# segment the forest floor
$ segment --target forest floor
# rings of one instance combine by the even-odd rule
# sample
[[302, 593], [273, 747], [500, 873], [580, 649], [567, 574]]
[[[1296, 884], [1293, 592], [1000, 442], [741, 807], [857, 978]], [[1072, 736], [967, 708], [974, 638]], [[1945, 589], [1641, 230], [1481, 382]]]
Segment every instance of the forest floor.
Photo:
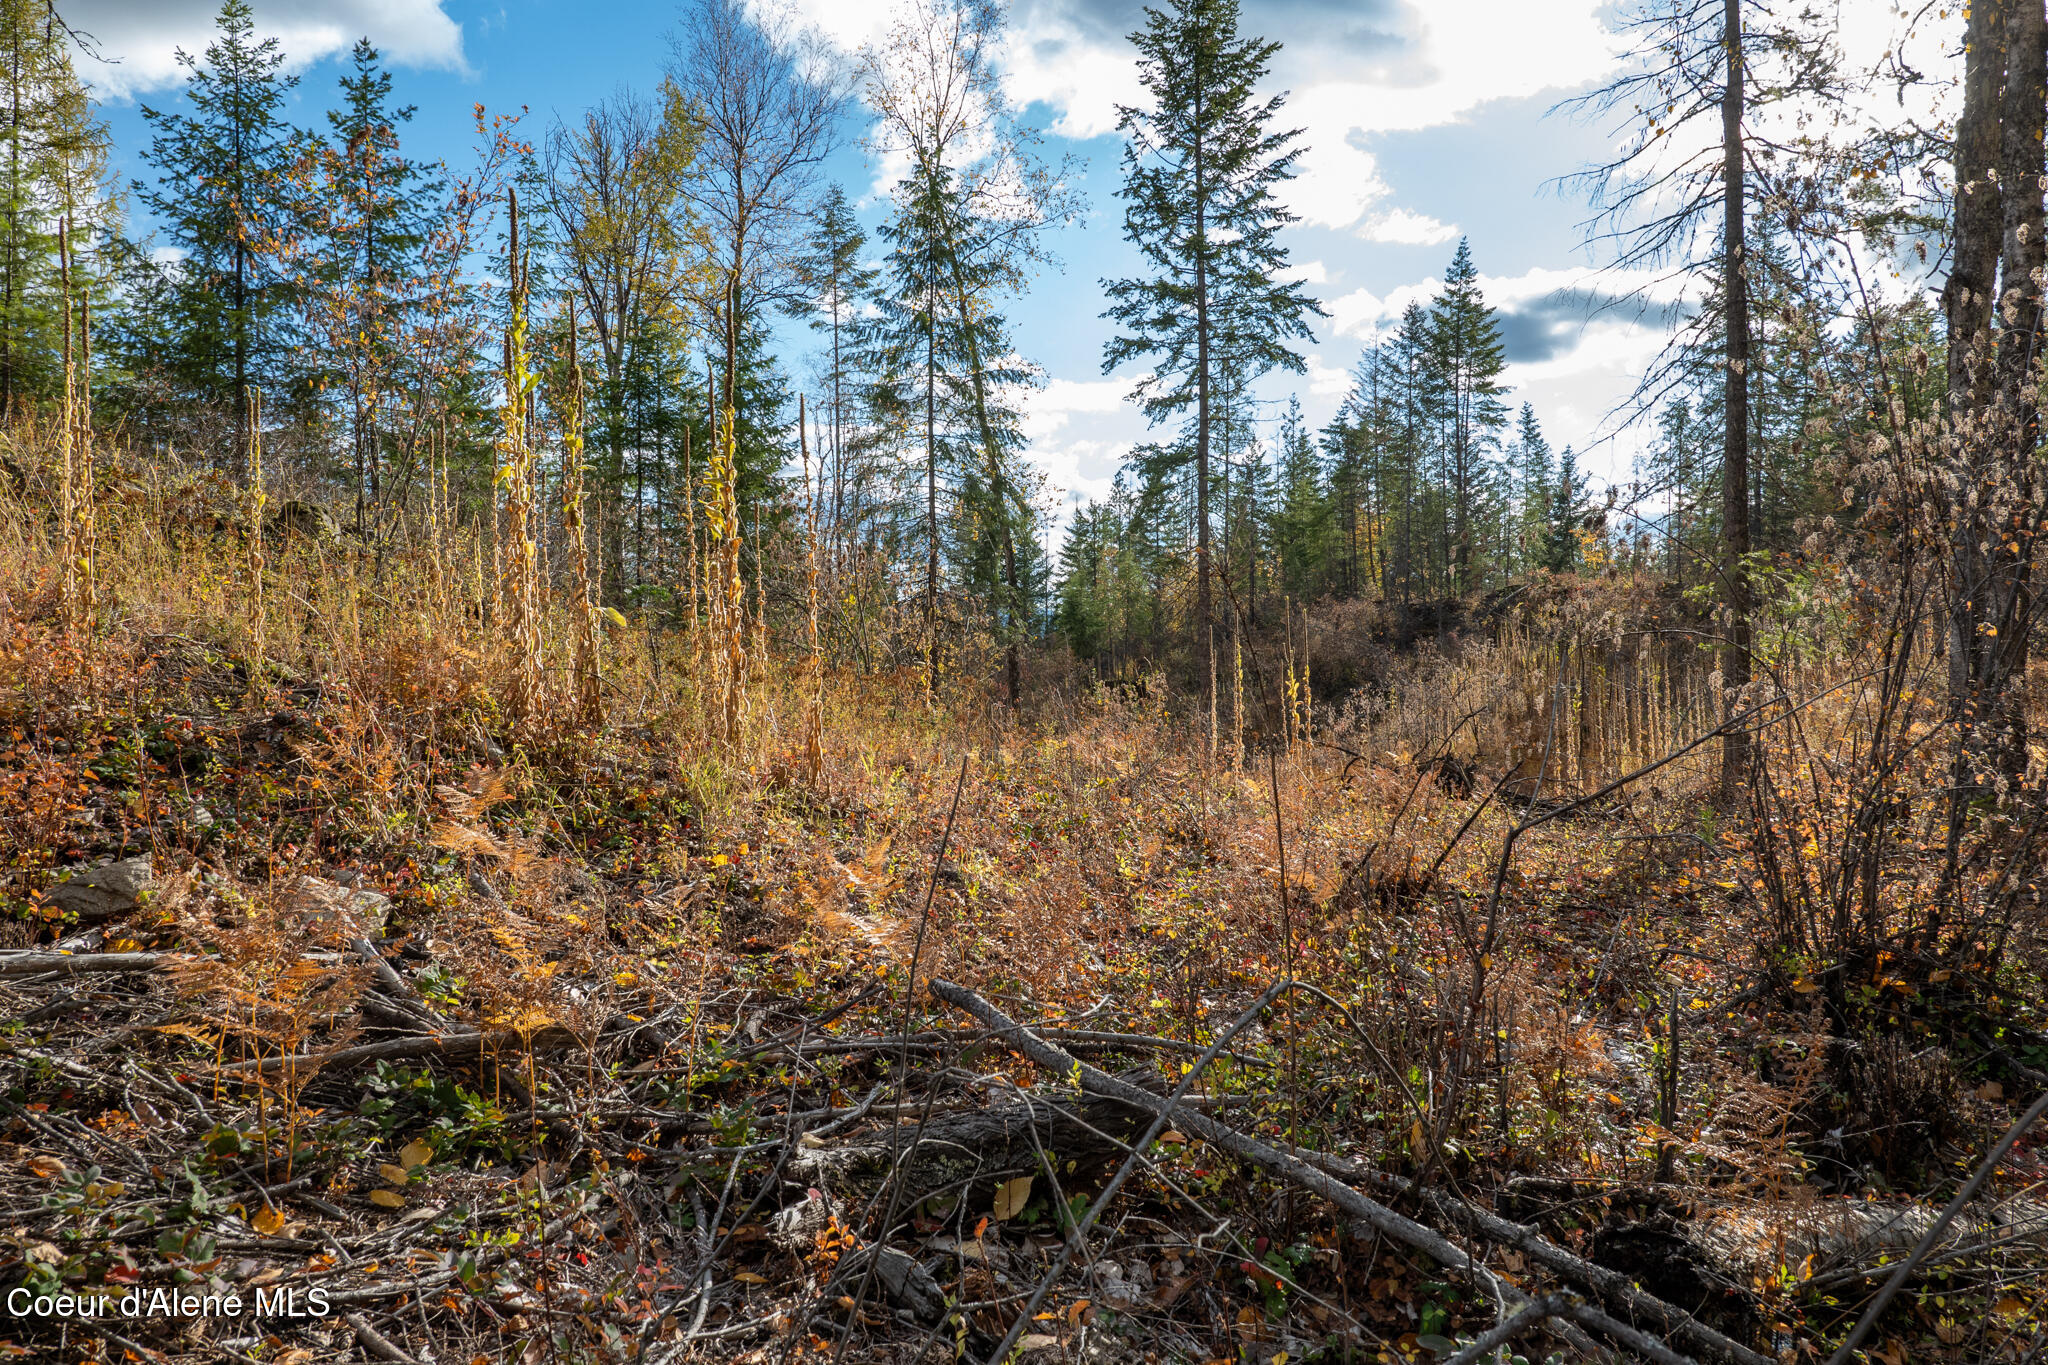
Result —
[[[772, 670], [739, 751], [705, 739], [688, 638], [619, 630], [608, 722], [506, 723], [502, 666], [461, 616], [357, 568], [304, 573], [262, 668], [203, 566], [115, 581], [95, 634], [66, 632], [52, 562], [22, 551], [7, 563], [0, 661], [0, 852], [9, 871], [0, 954], [0, 1354], [38, 1361], [987, 1361], [1445, 1360], [1533, 1300], [1509, 1349], [1533, 1359], [1825, 1360], [1946, 1201], [2043, 1088], [2042, 993], [2017, 952], [1983, 974], [1878, 958], [1850, 985], [1877, 1029], [1845, 1043], [1822, 1007], [1842, 991], [1772, 951], [1756, 861], [1685, 761], [1594, 801], [1507, 801], [1491, 775], [1370, 748], [1363, 728], [1220, 760], [1157, 700], [1081, 690], [1016, 719], [976, 698], [929, 702], [913, 676], [831, 676], [818, 772], [803, 758], [797, 664]], [[2048, 1155], [2038, 1127], [2009, 1148], [1988, 1185], [1929, 1246], [1861, 1349], [1880, 1361], [2037, 1359], [2048, 1332]]]

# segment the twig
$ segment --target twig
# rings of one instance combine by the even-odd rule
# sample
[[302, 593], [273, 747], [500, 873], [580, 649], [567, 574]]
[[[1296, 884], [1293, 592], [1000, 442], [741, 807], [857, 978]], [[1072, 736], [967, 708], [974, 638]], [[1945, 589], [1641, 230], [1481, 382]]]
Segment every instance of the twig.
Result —
[[2048, 1093], [2044, 1093], [2021, 1117], [1987, 1155], [1969, 1180], [1928, 1229], [1876, 1296], [1847, 1338], [1830, 1358], [1829, 1365], [1845, 1365], [1890, 1301], [1908, 1280], [1916, 1267], [1964, 1207], [1987, 1182], [2000, 1160], [2026, 1131], [2048, 1111]]
[[370, 1325], [367, 1320], [357, 1313], [345, 1313], [344, 1319], [354, 1331], [366, 1351], [377, 1358], [398, 1365], [417, 1365], [413, 1358]]
[[[1437, 1232], [1359, 1193], [1305, 1160], [1080, 1062], [1001, 1013], [969, 989], [936, 979], [930, 987], [935, 995], [1005, 1034], [1025, 1057], [1062, 1075], [1076, 1075], [1085, 1090], [1156, 1114], [1167, 1113], [1178, 1127], [1220, 1149], [1233, 1153], [1322, 1197], [1347, 1214], [1383, 1234], [1469, 1276], [1502, 1304], [1519, 1304], [1529, 1297], [1505, 1282], [1461, 1248]], [[1570, 1261], [1590, 1272], [1586, 1277], [1590, 1288], [1625, 1305], [1632, 1316], [1650, 1319], [1662, 1329], [1683, 1337], [1706, 1358], [1736, 1365], [1771, 1365], [1769, 1359], [1712, 1330], [1682, 1311], [1633, 1287], [1619, 1273], [1603, 1271], [1571, 1256]], [[1513, 1245], [1543, 1241], [1531, 1231], [1473, 1208], [1474, 1222], [1497, 1225], [1513, 1236]], [[1429, 1200], [1439, 1207], [1470, 1207], [1438, 1196]], [[1415, 1192], [1429, 1199], [1433, 1192], [1419, 1189]]]
[[[1175, 1090], [1166, 1098], [1146, 1133], [1134, 1143], [1112, 1178], [1091, 1203], [1050, 1268], [1040, 1278], [1028, 1302], [1012, 1322], [1003, 1339], [987, 1357], [991, 1365], [1002, 1365], [1024, 1328], [1033, 1321], [1038, 1308], [1092, 1228], [1099, 1215], [1139, 1163], [1139, 1159], [1169, 1123], [1173, 1105], [1184, 1096], [1227, 1043], [1250, 1024], [1291, 984], [1286, 978], [1276, 982], [1216, 1038], [1182, 1078]], [[933, 982], [934, 994], [940, 994], [941, 982]]]
[[1552, 1293], [1531, 1300], [1474, 1341], [1445, 1360], [1441, 1365], [1476, 1365], [1510, 1340], [1538, 1326], [1545, 1320], [1563, 1313], [1573, 1300], [1571, 1295]]
[[42, 951], [0, 952], [0, 978], [54, 973], [59, 975], [106, 974], [154, 971], [164, 966], [188, 960], [183, 955], [144, 952], [73, 954]]

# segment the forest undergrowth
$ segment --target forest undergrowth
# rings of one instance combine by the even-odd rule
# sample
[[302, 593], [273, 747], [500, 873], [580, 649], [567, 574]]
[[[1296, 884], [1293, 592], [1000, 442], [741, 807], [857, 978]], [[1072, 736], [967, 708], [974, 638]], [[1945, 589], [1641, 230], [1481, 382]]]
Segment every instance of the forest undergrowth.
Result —
[[[1107, 688], [1042, 652], [1012, 713], [962, 657], [933, 695], [922, 672], [824, 670], [802, 647], [801, 607], [711, 630], [655, 614], [598, 617], [599, 714], [579, 701], [579, 621], [563, 599], [541, 604], [538, 706], [525, 714], [488, 543], [439, 526], [380, 549], [271, 516], [262, 532], [218, 476], [117, 462], [99, 472], [95, 611], [80, 623], [47, 488], [18, 478], [0, 536], [0, 997], [0, 1280], [34, 1296], [108, 1297], [106, 1317], [11, 1317], [0, 1354], [45, 1361], [1123, 1361], [1469, 1360], [1505, 1341], [1528, 1358], [1826, 1359], [1917, 1243], [1912, 1273], [1860, 1346], [1881, 1361], [2037, 1359], [2048, 1328], [2048, 1173], [2037, 1136], [2015, 1141], [1963, 1213], [1938, 1230], [1935, 1215], [2040, 1092], [2048, 1066], [2034, 826], [1987, 800], [1961, 850], [1945, 848], [1938, 681], [1853, 583], [1808, 581], [1765, 657], [1774, 687], [1738, 719], [1760, 738], [1749, 806], [1718, 805], [1699, 646], [1637, 649], [1679, 630], [1683, 604], [1643, 580], [1587, 580], [1457, 645], [1389, 653], [1353, 699], [1313, 695], [1276, 656], [1245, 663], [1248, 723], [1215, 731], [1160, 682]], [[122, 1297], [239, 1295], [259, 1311], [121, 1314]], [[1301, 659], [1356, 645], [1340, 617], [1309, 617]], [[714, 654], [737, 640], [752, 661], [728, 696]]]

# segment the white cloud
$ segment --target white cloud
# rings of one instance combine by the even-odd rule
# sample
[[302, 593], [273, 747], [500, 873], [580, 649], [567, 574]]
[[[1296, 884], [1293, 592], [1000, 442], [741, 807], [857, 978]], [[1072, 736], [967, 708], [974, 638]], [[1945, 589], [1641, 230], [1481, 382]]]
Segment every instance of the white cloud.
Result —
[[1126, 406], [1126, 397], [1144, 376], [1127, 376], [1093, 380], [1052, 379], [1045, 387], [1026, 398], [1023, 426], [1027, 439], [1037, 443], [1064, 429], [1075, 415], [1100, 416], [1117, 413]]
[[1001, 54], [1007, 95], [1021, 107], [1041, 102], [1055, 112], [1051, 130], [1055, 135], [1084, 140], [1112, 133], [1118, 125], [1117, 106], [1145, 103], [1131, 47], [1122, 40], [1109, 45], [1093, 41], [1065, 16], [1036, 7], [1031, 12], [1016, 17]]
[[1327, 284], [1330, 280], [1330, 272], [1322, 260], [1311, 260], [1304, 262], [1290, 263], [1281, 273], [1281, 278], [1310, 284]]
[[1443, 223], [1432, 217], [1398, 208], [1366, 220], [1360, 227], [1358, 235], [1377, 243], [1405, 245], [1437, 245], [1454, 239], [1460, 233], [1456, 226]]
[[[465, 70], [461, 26], [443, 10], [443, 0], [254, 0], [254, 27], [258, 38], [277, 38], [291, 68], [299, 69], [352, 47], [357, 39], [367, 36], [390, 63], [408, 67]], [[128, 0], [70, 0], [63, 12], [73, 28], [91, 35], [108, 62], [80, 59], [78, 70], [103, 96], [128, 97], [182, 84], [183, 73], [175, 58], [178, 48], [198, 57], [217, 34], [218, 0], [161, 0], [147, 5]]]
[[1319, 354], [1311, 353], [1305, 358], [1309, 394], [1317, 398], [1340, 397], [1349, 392], [1352, 385], [1352, 376], [1347, 370], [1333, 367], [1325, 363]]

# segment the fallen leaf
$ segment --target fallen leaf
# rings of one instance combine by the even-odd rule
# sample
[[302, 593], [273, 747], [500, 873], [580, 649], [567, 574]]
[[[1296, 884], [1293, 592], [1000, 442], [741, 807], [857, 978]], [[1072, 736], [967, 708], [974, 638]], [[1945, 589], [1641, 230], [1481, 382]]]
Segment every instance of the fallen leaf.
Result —
[[392, 1184], [402, 1186], [410, 1180], [410, 1172], [406, 1167], [389, 1163], [381, 1163], [377, 1168], [379, 1177]]
[[368, 1197], [372, 1203], [380, 1207], [391, 1209], [403, 1208], [405, 1201], [401, 1194], [391, 1190], [379, 1189], [371, 1192]]
[[1008, 1221], [1022, 1211], [1029, 1199], [1035, 1177], [1027, 1174], [1004, 1182], [998, 1186], [991, 1210], [991, 1217], [998, 1222]]
[[267, 1236], [275, 1235], [283, 1226], [285, 1221], [284, 1215], [273, 1207], [266, 1207], [255, 1212], [249, 1220], [252, 1227], [260, 1234]]
[[44, 1155], [33, 1158], [27, 1163], [27, 1168], [30, 1173], [45, 1180], [55, 1180], [61, 1178], [68, 1173], [68, 1168], [62, 1160], [56, 1157]]
[[766, 1277], [752, 1271], [740, 1271], [735, 1273], [733, 1277], [736, 1282], [747, 1284], [763, 1284], [767, 1282]]
[[424, 1143], [416, 1140], [409, 1143], [398, 1152], [399, 1164], [409, 1171], [432, 1160], [435, 1149]]

